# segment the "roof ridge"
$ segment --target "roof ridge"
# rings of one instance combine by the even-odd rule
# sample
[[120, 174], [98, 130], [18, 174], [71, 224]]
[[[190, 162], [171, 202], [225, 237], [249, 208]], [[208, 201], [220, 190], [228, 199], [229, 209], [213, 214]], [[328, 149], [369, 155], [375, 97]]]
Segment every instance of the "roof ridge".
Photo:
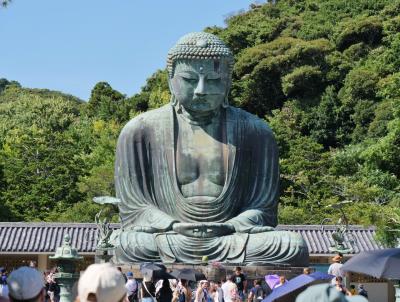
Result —
[[[0, 226], [13, 226], [11, 225], [20, 226], [31, 226], [40, 227], [63, 226], [67, 227], [80, 226], [84, 226], [88, 227], [92, 226], [96, 226], [96, 222], [56, 222], [38, 221], [28, 222], [20, 221], [18, 222], [0, 222]], [[338, 226], [333, 224], [331, 225], [309, 224], [296, 224], [292, 225], [288, 224], [278, 224], [275, 228], [282, 229], [321, 229], [322, 227], [326, 229], [334, 229]], [[359, 229], [362, 230], [376, 230], [376, 226], [372, 225], [368, 226], [360, 225], [348, 225], [349, 229], [355, 230]], [[111, 223], [111, 226], [115, 227], [121, 223]]]

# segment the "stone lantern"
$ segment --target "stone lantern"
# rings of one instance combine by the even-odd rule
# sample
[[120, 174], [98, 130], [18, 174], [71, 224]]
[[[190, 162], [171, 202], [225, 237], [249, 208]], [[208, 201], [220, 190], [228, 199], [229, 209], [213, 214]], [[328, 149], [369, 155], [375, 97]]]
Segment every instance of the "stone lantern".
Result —
[[58, 272], [55, 274], [55, 278], [60, 287], [60, 302], [71, 302], [75, 300], [75, 298], [72, 294], [72, 288], [74, 284], [79, 278], [79, 273], [76, 272], [76, 263], [84, 258], [81, 256], [79, 256], [77, 250], [71, 247], [70, 240], [70, 235], [66, 234], [64, 237], [64, 241], [62, 246], [57, 248], [55, 255], [48, 258], [55, 260]]

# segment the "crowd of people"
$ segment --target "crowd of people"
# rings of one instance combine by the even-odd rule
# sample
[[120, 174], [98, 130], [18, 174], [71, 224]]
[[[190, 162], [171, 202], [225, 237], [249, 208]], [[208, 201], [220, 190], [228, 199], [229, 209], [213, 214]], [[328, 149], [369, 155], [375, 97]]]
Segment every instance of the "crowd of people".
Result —
[[[248, 282], [240, 267], [237, 267], [234, 274], [226, 276], [223, 280], [216, 282], [210, 282], [206, 280], [201, 280], [197, 282], [181, 279], [182, 280], [168, 279], [154, 280], [146, 277], [139, 281], [135, 279], [132, 272], [123, 273], [120, 267], [116, 268], [109, 264], [92, 264], [82, 274], [74, 290], [73, 296], [76, 297], [75, 302], [169, 302], [257, 302], [261, 301], [276, 288], [284, 285], [287, 281], [284, 276], [280, 276], [278, 282], [271, 288], [261, 279], [253, 280], [251, 287]], [[55, 270], [41, 273], [32, 265], [31, 267], [25, 266], [17, 269], [8, 274], [5, 269], [1, 269], [0, 290], [0, 302], [58, 302], [60, 298], [60, 288], [55, 279]], [[358, 291], [353, 287], [346, 289], [343, 285], [343, 280], [340, 269], [340, 259], [336, 257], [331, 269], [337, 269], [334, 281], [325, 292], [329, 294], [331, 290], [350, 296], [359, 295], [369, 297], [361, 284]], [[310, 274], [310, 269], [305, 269], [303, 274]]]
[[343, 256], [340, 252], [332, 258], [332, 263], [329, 267], [328, 270], [328, 274], [335, 276], [332, 280], [332, 284], [337, 291], [341, 292], [345, 295], [350, 296], [360, 295], [366, 298], [368, 298], [368, 294], [366, 290], [364, 288], [363, 284], [359, 284], [358, 286], [358, 290], [356, 290], [355, 285], [350, 285], [349, 289], [346, 288], [344, 284], [345, 273], [342, 269], [343, 263], [342, 264], [343, 258]]
[[[19, 271], [14, 271], [9, 275], [6, 269], [2, 267], [0, 270], [1, 279], [0, 280], [0, 302], [7, 301], [7, 298], [10, 294], [10, 284], [13, 283], [15, 278], [20, 279], [19, 275], [28, 271], [28, 275], [32, 271], [26, 268], [32, 269], [36, 272], [40, 272], [36, 268], [36, 261], [31, 261], [28, 266], [21, 268], [25, 268]], [[60, 294], [60, 287], [55, 279], [55, 275], [56, 269], [52, 269], [44, 272], [40, 275], [43, 286], [44, 292], [44, 301], [49, 302], [58, 302]], [[36, 279], [37, 274], [33, 274], [35, 275], [31, 275], [31, 279], [27, 279], [23, 282], [31, 282], [31, 280]], [[26, 283], [23, 284], [26, 285]]]

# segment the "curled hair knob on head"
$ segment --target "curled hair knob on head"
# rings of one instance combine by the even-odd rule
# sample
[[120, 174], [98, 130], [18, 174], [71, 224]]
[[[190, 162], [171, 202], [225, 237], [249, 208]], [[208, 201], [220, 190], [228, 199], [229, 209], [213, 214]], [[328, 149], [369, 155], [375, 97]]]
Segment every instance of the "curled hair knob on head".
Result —
[[177, 43], [172, 47], [168, 53], [167, 62], [167, 68], [170, 78], [173, 77], [176, 59], [210, 59], [219, 60], [223, 58], [227, 60], [229, 68], [229, 72], [232, 73], [234, 61], [232, 52], [231, 51], [220, 38], [212, 34], [203, 32], [194, 32], [185, 35], [179, 39]]

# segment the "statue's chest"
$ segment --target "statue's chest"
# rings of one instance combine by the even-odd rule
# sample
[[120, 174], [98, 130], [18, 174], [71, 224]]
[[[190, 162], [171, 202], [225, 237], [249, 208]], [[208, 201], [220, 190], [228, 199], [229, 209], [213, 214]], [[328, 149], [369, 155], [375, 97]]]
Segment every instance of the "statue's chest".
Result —
[[180, 126], [178, 136], [177, 134], [176, 156], [177, 177], [178, 181], [181, 185], [192, 183], [196, 181], [205, 182], [210, 182], [218, 185], [223, 186], [225, 179], [226, 153], [226, 146], [222, 141], [219, 129], [215, 127], [202, 128], [189, 125], [187, 126]]

